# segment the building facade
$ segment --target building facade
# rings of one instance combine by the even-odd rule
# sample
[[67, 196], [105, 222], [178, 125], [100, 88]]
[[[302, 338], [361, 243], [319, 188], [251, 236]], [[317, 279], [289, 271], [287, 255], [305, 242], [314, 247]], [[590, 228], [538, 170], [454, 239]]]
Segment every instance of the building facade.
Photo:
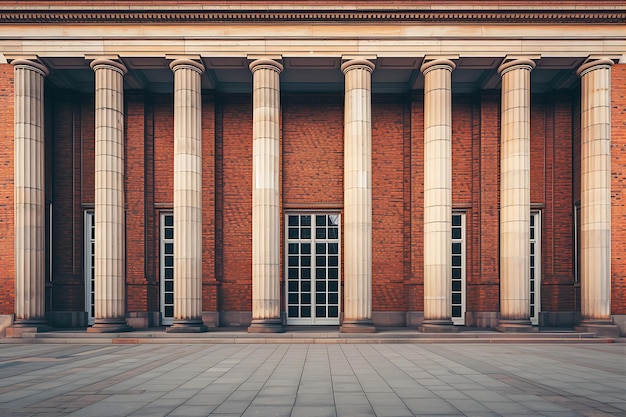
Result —
[[539, 327], [569, 327], [604, 334], [626, 333], [626, 6], [620, 1], [502, 2], [354, 1], [185, 2], [163, 1], [25, 1], [0, 4], [0, 224], [0, 312], [4, 326], [21, 332], [60, 327], [88, 327], [88, 331], [113, 332], [165, 325], [168, 332], [201, 332], [217, 326], [246, 326], [250, 332], [280, 332], [288, 325], [338, 325], [343, 332], [372, 332], [383, 326], [411, 326], [425, 332], [455, 332], [464, 326], [512, 331], [535, 331]]

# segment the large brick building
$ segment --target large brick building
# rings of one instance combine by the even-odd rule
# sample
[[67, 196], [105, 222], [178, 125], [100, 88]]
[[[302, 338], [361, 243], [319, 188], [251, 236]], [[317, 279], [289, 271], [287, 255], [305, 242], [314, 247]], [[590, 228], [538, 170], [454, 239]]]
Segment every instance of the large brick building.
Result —
[[540, 326], [573, 326], [597, 333], [626, 332], [626, 7], [622, 1], [317, 1], [18, 1], [0, 3], [0, 287], [0, 312], [6, 325], [24, 331], [56, 327], [89, 327], [89, 331], [116, 331], [162, 325], [174, 332], [202, 331], [215, 326], [245, 326], [253, 332], [281, 331], [285, 325], [339, 325], [344, 332], [368, 332], [382, 326], [418, 327], [423, 331], [455, 331], [461, 326], [530, 332]]

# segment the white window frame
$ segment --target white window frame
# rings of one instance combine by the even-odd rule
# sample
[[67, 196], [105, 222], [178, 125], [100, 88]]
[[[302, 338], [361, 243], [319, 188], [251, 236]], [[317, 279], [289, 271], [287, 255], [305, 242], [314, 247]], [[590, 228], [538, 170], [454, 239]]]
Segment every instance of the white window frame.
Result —
[[534, 305], [534, 314], [531, 315], [530, 320], [533, 325], [539, 325], [539, 317], [541, 310], [541, 270], [542, 262], [541, 253], [542, 219], [540, 210], [532, 210], [530, 216], [534, 218], [534, 229], [535, 233], [534, 238], [531, 238], [529, 244], [535, 243], [535, 253], [529, 257], [534, 257], [534, 266], [530, 266], [530, 261], [529, 264], [531, 271], [534, 267], [534, 291], [532, 291], [529, 285], [529, 302], [532, 298], [532, 294], [534, 293], [534, 303], [531, 302], [531, 312]]
[[[284, 280], [285, 312], [287, 325], [340, 325], [342, 302], [341, 279], [342, 275], [341, 266], [342, 262], [341, 253], [342, 242], [341, 229], [341, 212], [332, 211], [301, 211], [285, 212], [284, 217]], [[338, 250], [338, 301], [337, 306], [339, 315], [335, 318], [320, 318], [316, 317], [315, 302], [316, 287], [315, 270], [316, 243], [315, 232], [315, 216], [328, 216], [330, 215], [337, 216], [338, 238], [337, 236]], [[304, 242], [302, 241], [311, 242], [311, 318], [294, 317], [290, 318], [288, 312], [289, 305], [288, 302], [289, 295], [288, 274], [288, 246], [290, 242]], [[288, 222], [289, 216], [312, 216], [311, 225], [311, 239], [289, 239], [288, 228]], [[326, 241], [329, 239], [321, 239]]]
[[[164, 325], [172, 325], [175, 317], [166, 317], [166, 306], [173, 306], [173, 304], [166, 304], [165, 296], [166, 294], [165, 287], [166, 283], [165, 274], [166, 269], [165, 260], [166, 253], [165, 252], [165, 245], [170, 243], [174, 244], [174, 238], [166, 239], [165, 234], [165, 217], [170, 216], [173, 218], [173, 212], [169, 211], [162, 211], [160, 215], [159, 241], [160, 241], [159, 257], [160, 273], [160, 301], [161, 323]], [[169, 280], [173, 281], [173, 276]], [[166, 226], [170, 228], [174, 226]], [[172, 268], [175, 268], [175, 264]]]
[[95, 257], [95, 214], [93, 209], [84, 210], [84, 234], [83, 232], [84, 240], [84, 271], [85, 297], [85, 311], [87, 314], [87, 321], [89, 325], [93, 325], [95, 320], [94, 313], [95, 315], [95, 269], [94, 265]]
[[[452, 216], [460, 215], [461, 221], [461, 239], [453, 239], [451, 234], [451, 243], [461, 243], [461, 266], [460, 264], [461, 272], [461, 291], [460, 289], [461, 297], [461, 317], [452, 317], [452, 309], [450, 312], [453, 324], [461, 326], [465, 325], [466, 305], [466, 257], [467, 259], [466, 250], [466, 218], [467, 216], [465, 211], [452, 212]], [[451, 251], [451, 268], [454, 268], [452, 265], [452, 256], [455, 256]], [[451, 291], [450, 296], [452, 300], [452, 283], [450, 289]], [[452, 277], [452, 269], [451, 270], [451, 279]]]

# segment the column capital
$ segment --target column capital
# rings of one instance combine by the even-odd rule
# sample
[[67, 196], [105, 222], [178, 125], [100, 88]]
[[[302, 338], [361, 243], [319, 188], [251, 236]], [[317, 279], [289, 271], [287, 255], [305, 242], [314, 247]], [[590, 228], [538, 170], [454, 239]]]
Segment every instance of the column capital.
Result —
[[593, 57], [589, 56], [585, 61], [576, 71], [577, 75], [581, 77], [590, 71], [601, 68], [610, 68], [614, 64], [613, 60], [607, 57]]
[[184, 68], [192, 70], [197, 72], [200, 74], [204, 73], [205, 68], [203, 64], [191, 58], [184, 58], [180, 57], [173, 60], [169, 65], [170, 69], [174, 72], [179, 69]]
[[447, 69], [448, 71], [452, 71], [456, 68], [456, 64], [451, 60], [455, 60], [459, 58], [458, 54], [453, 56], [425, 56], [422, 64], [419, 70], [424, 74], [434, 69]]
[[[123, 76], [128, 72], [124, 64], [116, 60], [108, 58], [95, 58], [90, 62], [90, 66], [92, 70], [96, 71], [97, 69], [106, 68], [114, 70], [118, 72]], [[87, 57], [85, 59], [93, 59]]]
[[534, 61], [539, 59], [542, 57], [539, 55], [523, 55], [519, 56], [508, 56], [504, 58], [502, 62], [497, 71], [501, 76], [510, 70], [515, 69], [526, 69], [530, 71], [535, 68], [536, 64]]
[[349, 71], [355, 69], [364, 69], [372, 73], [375, 68], [375, 64], [368, 58], [355, 58], [345, 61], [341, 66], [341, 70], [345, 75]]
[[278, 58], [265, 58], [261, 57], [250, 61], [249, 68], [252, 73], [260, 69], [268, 69], [276, 71], [280, 74], [284, 69], [282, 64], [276, 60]]
[[13, 59], [10, 64], [16, 68], [24, 67], [35, 71], [39, 73], [44, 77], [49, 75], [49, 71], [47, 67], [41, 63], [36, 61], [32, 59], [22, 58], [17, 59]]

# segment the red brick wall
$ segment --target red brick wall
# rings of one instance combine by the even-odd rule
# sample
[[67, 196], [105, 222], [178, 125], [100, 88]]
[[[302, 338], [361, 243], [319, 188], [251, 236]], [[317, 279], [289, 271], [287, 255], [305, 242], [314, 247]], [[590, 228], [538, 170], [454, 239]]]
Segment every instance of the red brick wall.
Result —
[[221, 238], [222, 247], [220, 255], [222, 264], [222, 279], [220, 297], [220, 311], [251, 311], [252, 241], [252, 181], [252, 99], [250, 95], [228, 95], [222, 101], [221, 118], [221, 131], [222, 137], [217, 139], [221, 145], [223, 178], [220, 187], [222, 192], [215, 197], [222, 200], [219, 204], [222, 208], [221, 218], [223, 231]]
[[612, 67], [612, 112], [611, 149], [612, 155], [611, 168], [612, 184], [612, 205], [611, 210], [612, 224], [611, 239], [612, 243], [611, 264], [612, 269], [611, 294], [611, 313], [621, 315], [626, 314], [626, 64], [617, 64]]
[[0, 64], [0, 99], [3, 104], [0, 113], [0, 258], [2, 262], [0, 273], [0, 314], [14, 314], [14, 293], [15, 277], [14, 254], [14, 167], [13, 163], [14, 153], [14, 84], [13, 67], [8, 64]]
[[405, 279], [405, 286], [408, 311], [423, 311], [424, 305], [423, 299], [424, 295], [423, 286], [423, 202], [424, 190], [423, 186], [424, 172], [423, 156], [424, 152], [424, 131], [423, 94], [416, 94], [411, 99], [411, 118], [410, 122], [411, 130], [411, 135], [410, 139], [411, 147], [411, 222], [410, 226], [411, 234], [411, 276]]
[[203, 275], [203, 311], [218, 311], [218, 283], [216, 275], [215, 254], [215, 175], [215, 107], [214, 97], [203, 98], [202, 107], [202, 206], [203, 235], [202, 239], [203, 261], [202, 265]]
[[377, 311], [405, 311], [407, 303], [404, 285], [404, 223], [403, 219], [404, 173], [404, 126], [403, 119], [404, 105], [402, 96], [374, 96], [372, 102], [372, 304], [372, 310]]

